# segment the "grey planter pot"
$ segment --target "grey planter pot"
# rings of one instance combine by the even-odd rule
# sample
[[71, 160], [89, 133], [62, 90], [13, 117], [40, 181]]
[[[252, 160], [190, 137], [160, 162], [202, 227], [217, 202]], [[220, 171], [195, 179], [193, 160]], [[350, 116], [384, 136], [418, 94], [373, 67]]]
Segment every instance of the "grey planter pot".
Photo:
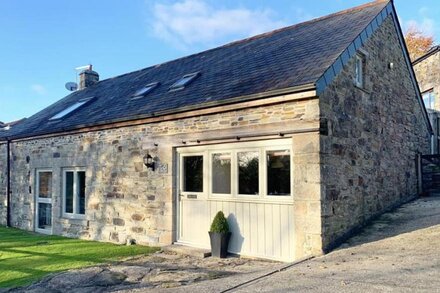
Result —
[[231, 236], [231, 232], [225, 233], [209, 232], [211, 247], [211, 252], [213, 257], [226, 258], [228, 253], [228, 249], [229, 241]]

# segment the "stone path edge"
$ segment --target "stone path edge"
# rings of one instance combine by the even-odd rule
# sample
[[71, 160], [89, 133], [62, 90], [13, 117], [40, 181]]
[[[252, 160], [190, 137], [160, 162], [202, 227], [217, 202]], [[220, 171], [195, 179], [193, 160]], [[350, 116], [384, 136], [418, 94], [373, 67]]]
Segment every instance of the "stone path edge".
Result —
[[247, 281], [243, 282], [225, 290], [221, 291], [221, 293], [231, 292], [236, 289], [238, 289], [247, 285], [249, 285], [255, 282], [275, 274], [286, 270], [292, 267], [300, 264], [315, 258], [315, 256], [309, 256], [311, 257], [306, 257], [291, 263], [285, 265], [280, 268], [271, 271]]

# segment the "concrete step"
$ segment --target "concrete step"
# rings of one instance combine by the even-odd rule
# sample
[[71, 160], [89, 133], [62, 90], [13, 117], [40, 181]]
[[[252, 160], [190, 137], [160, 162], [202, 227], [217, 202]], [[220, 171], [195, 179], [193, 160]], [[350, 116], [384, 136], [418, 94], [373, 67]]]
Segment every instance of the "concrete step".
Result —
[[163, 252], [169, 252], [178, 254], [191, 256], [199, 258], [203, 258], [210, 257], [211, 255], [211, 250], [196, 248], [179, 244], [173, 244], [166, 246], [162, 247]]

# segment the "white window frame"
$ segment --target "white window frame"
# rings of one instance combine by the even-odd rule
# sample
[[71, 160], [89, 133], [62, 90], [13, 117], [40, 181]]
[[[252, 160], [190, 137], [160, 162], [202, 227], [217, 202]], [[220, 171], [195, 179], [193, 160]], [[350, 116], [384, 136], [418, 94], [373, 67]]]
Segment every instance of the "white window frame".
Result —
[[355, 85], [358, 87], [363, 88], [364, 86], [364, 70], [365, 56], [362, 54], [357, 53], [356, 55], [355, 62]]
[[[85, 214], [79, 214], [79, 208], [78, 204], [79, 200], [78, 185], [78, 175], [77, 177], [78, 172], [85, 172], [85, 194], [86, 200], [88, 195], [86, 194], [87, 188], [87, 176], [85, 168], [78, 167], [76, 168], [63, 168], [62, 173], [62, 215], [64, 218], [77, 219], [84, 219], [87, 211], [87, 200], [85, 201]], [[66, 172], [74, 172], [73, 193], [73, 213], [66, 213]]]
[[[34, 228], [36, 232], [46, 234], [52, 234], [53, 228], [53, 206], [52, 202], [53, 194], [54, 188], [53, 190], [54, 185], [53, 181], [54, 177], [53, 170], [51, 169], [37, 169], [35, 175], [36, 173], [35, 192], [35, 223]], [[42, 229], [38, 228], [39, 204], [39, 203], [43, 203], [50, 204], [52, 207], [52, 213], [51, 217], [52, 221], [51, 225], [51, 229]], [[50, 198], [41, 198], [39, 197], [40, 185], [40, 173], [51, 173], [52, 175], [52, 194]]]
[[[179, 164], [180, 175], [179, 182], [179, 193], [185, 195], [189, 193], [198, 195], [198, 199], [205, 198], [212, 200], [258, 202], [264, 200], [264, 202], [292, 202], [294, 197], [294, 186], [293, 182], [294, 172], [292, 142], [291, 138], [277, 139], [272, 140], [228, 143], [216, 145], [196, 146], [189, 146], [176, 149], [180, 157]], [[274, 150], [289, 150], [290, 154], [290, 195], [267, 195], [267, 163], [266, 152]], [[259, 195], [238, 194], [238, 164], [237, 153], [248, 151], [259, 151]], [[212, 173], [212, 155], [218, 153], [231, 153], [231, 194], [217, 194], [212, 192]], [[204, 169], [203, 179], [204, 177], [203, 193], [189, 192], [183, 192], [183, 157], [201, 155], [204, 157]]]

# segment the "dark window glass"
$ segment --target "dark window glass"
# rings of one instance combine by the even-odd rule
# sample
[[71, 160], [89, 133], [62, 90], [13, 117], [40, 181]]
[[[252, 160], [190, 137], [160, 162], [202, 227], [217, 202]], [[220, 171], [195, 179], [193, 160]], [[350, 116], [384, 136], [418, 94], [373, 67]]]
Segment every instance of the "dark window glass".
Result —
[[38, 203], [38, 222], [37, 224], [39, 229], [50, 229], [52, 225], [52, 221], [51, 217], [52, 211], [52, 205], [47, 203]]
[[50, 172], [39, 172], [38, 175], [39, 185], [38, 183], [39, 188], [38, 193], [38, 197], [43, 198], [51, 198], [52, 196], [52, 173]]
[[183, 159], [183, 191], [188, 192], [203, 192], [203, 156], [184, 156]]
[[68, 213], [73, 213], [73, 199], [74, 195], [73, 191], [74, 185], [74, 173], [72, 172], [66, 172], [65, 174], [66, 178], [65, 189], [65, 212]]
[[212, 192], [220, 194], [231, 194], [231, 154], [227, 153], [212, 154]]
[[290, 173], [290, 150], [281, 150], [279, 151], [267, 151], [266, 156], [267, 154], [267, 195], [275, 196], [290, 195], [291, 178]]
[[243, 194], [258, 195], [259, 191], [259, 152], [237, 152], [239, 176], [238, 180], [239, 194]]
[[78, 204], [79, 208], [78, 213], [81, 214], [85, 214], [85, 172], [83, 171], [77, 173], [78, 179]]

